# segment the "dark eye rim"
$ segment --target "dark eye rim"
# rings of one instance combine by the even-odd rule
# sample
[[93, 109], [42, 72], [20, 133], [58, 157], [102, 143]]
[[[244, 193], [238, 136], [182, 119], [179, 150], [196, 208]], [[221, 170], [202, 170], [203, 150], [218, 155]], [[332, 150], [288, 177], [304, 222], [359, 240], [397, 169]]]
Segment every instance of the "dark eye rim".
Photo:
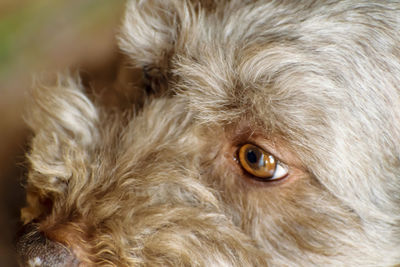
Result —
[[243, 175], [250, 179], [254, 181], [260, 182], [264, 184], [273, 184], [282, 182], [282, 181], [287, 179], [290, 174], [289, 169], [287, 174], [280, 178], [274, 179], [268, 179], [255, 176], [248, 172], [241, 164], [239, 155], [241, 147], [245, 145], [252, 145], [262, 150], [266, 153], [272, 155], [275, 159], [277, 163], [278, 164], [276, 165], [281, 164], [287, 167], [288, 165], [283, 162], [280, 158], [273, 153], [261, 146], [256, 144], [253, 142], [243, 142], [236, 144], [236, 151], [234, 155], [235, 162], [239, 165], [239, 167], [241, 170]]

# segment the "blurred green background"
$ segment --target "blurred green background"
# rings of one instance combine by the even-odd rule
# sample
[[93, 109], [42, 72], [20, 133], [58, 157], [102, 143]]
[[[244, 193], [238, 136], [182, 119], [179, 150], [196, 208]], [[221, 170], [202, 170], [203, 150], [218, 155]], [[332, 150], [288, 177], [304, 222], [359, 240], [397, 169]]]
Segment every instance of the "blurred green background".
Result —
[[24, 92], [31, 86], [33, 75], [39, 75], [43, 72], [55, 72], [70, 66], [94, 66], [101, 63], [115, 51], [115, 38], [123, 11], [124, 0], [0, 0], [0, 266], [16, 266], [11, 243], [18, 225], [19, 209], [23, 202], [23, 192], [21, 188], [21, 178], [23, 174], [24, 150], [27, 138], [27, 134], [21, 116]]
[[112, 36], [115, 30], [116, 23], [120, 20], [123, 4], [123, 0], [0, 0], [0, 84], [13, 85], [16, 77], [26, 74], [27, 70], [34, 70], [56, 66], [58, 67], [78, 61], [93, 59], [93, 55], [102, 56], [98, 52], [104, 51], [112, 40]]

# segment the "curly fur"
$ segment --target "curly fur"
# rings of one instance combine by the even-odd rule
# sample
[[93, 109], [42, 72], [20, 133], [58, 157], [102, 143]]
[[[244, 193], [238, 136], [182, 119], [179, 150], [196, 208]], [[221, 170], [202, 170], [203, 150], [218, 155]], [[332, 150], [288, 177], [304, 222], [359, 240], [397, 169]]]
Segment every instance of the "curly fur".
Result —
[[[28, 121], [35, 134], [28, 156], [31, 166], [27, 183], [28, 205], [21, 214], [25, 223], [33, 222], [38, 232], [70, 249], [83, 266], [292, 266], [296, 265], [371, 266], [392, 266], [400, 263], [400, 77], [400, 3], [393, 1], [239, 1], [139, 0], [127, 2], [127, 11], [119, 39], [120, 47], [131, 59], [132, 64], [141, 68], [155, 95], [149, 95], [139, 112], [117, 113], [97, 106], [86, 96], [78, 78], [64, 77], [53, 87], [39, 87], [33, 91], [33, 104], [29, 109]], [[237, 148], [244, 143], [256, 143], [278, 157], [289, 169], [289, 177], [280, 183], [263, 183], [248, 178], [235, 160]], [[34, 255], [25, 251], [21, 253], [24, 262]]]

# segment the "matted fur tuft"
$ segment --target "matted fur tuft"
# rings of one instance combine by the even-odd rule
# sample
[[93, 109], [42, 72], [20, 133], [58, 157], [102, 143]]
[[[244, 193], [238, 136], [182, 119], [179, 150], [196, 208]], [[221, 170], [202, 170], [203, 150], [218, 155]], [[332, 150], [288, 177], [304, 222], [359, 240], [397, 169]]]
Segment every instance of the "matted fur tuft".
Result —
[[[77, 175], [75, 171], [82, 175], [83, 170], [77, 170], [80, 165], [84, 166], [88, 164], [95, 147], [99, 140], [98, 126], [99, 120], [98, 112], [92, 103], [84, 93], [79, 79], [64, 75], [60, 75], [55, 86], [50, 87], [37, 85], [35, 89], [31, 91], [29, 97], [30, 101], [28, 110], [25, 115], [25, 119], [35, 135], [31, 143], [31, 152], [28, 156], [31, 167], [28, 182], [28, 193], [30, 188], [38, 193], [39, 198], [64, 196], [67, 192], [71, 177]], [[21, 216], [25, 222], [31, 221], [32, 217], [24, 209]], [[42, 212], [38, 210], [34, 212], [35, 216]], [[85, 183], [85, 174], [80, 179]], [[33, 204], [29, 209], [35, 209]], [[32, 201], [35, 197], [31, 195]]]

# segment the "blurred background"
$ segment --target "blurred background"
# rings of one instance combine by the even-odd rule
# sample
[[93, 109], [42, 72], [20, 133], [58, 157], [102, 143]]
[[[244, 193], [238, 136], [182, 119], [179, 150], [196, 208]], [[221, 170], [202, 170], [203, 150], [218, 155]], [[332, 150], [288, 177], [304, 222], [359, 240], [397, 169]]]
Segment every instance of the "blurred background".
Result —
[[99, 69], [113, 62], [116, 54], [115, 37], [122, 17], [124, 4], [124, 0], [0, 0], [0, 266], [16, 266], [12, 245], [13, 238], [18, 227], [19, 209], [24, 204], [23, 180], [26, 164], [24, 158], [24, 152], [28, 146], [29, 132], [25, 127], [21, 116], [24, 106], [24, 94], [30, 88], [34, 76], [71, 67], [89, 75], [94, 72], [98, 77], [102, 73]]

